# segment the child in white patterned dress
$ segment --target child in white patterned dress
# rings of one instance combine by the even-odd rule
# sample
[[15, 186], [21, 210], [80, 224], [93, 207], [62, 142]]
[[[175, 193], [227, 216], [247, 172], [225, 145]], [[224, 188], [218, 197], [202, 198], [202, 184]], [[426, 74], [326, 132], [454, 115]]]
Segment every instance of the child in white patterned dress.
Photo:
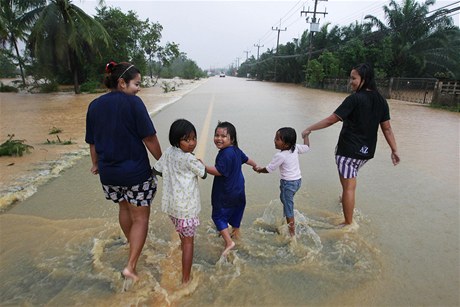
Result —
[[191, 269], [193, 260], [194, 246], [194, 237], [198, 225], [200, 224], [198, 216], [201, 208], [200, 201], [200, 195], [198, 185], [198, 177], [205, 178], [207, 174], [203, 163], [196, 158], [193, 153], [197, 143], [196, 130], [192, 123], [184, 119], [178, 119], [171, 125], [169, 133], [169, 141], [172, 146], [168, 148], [154, 166], [154, 173], [160, 174], [163, 178], [162, 205], [162, 211], [168, 214], [178, 233], [181, 241], [182, 257], [182, 283], [187, 284], [190, 280]]

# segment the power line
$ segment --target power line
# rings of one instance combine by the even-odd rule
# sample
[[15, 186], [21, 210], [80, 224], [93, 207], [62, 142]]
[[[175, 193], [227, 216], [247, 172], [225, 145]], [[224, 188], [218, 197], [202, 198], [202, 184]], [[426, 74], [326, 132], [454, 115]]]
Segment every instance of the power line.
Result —
[[[360, 16], [361, 25], [363, 21], [363, 15], [377, 15], [374, 13], [379, 13], [383, 12], [384, 3], [378, 2], [365, 7], [364, 6], [362, 10], [358, 11], [353, 15], [347, 15], [347, 17], [335, 21], [338, 25], [342, 23], [346, 20], [353, 19], [358, 20], [352, 16]], [[295, 5], [292, 6], [290, 10], [286, 12], [280, 20], [280, 25], [283, 18], [285, 22], [291, 18], [295, 13], [295, 9], [300, 9], [298, 8], [308, 1], [297, 1]], [[258, 47], [258, 60], [259, 58], [259, 48], [265, 46], [260, 43], [265, 43], [272, 31], [277, 30], [272, 28], [272, 29], [267, 31], [264, 35], [259, 41], [259, 44], [253, 46]], [[457, 7], [446, 10], [446, 13], [438, 17], [444, 16], [449, 17], [453, 16], [458, 14], [460, 7]], [[457, 1], [433, 10], [428, 13], [428, 14], [436, 12], [447, 8], [460, 3], [460, 1]], [[291, 23], [286, 28], [290, 27], [301, 20], [301, 18], [298, 18]], [[325, 50], [311, 50], [312, 54], [316, 54], [318, 52], [322, 52]], [[379, 35], [384, 35], [377, 32], [374, 32], [374, 39]], [[278, 54], [279, 40], [279, 36], [278, 34], [277, 43], [277, 52]], [[301, 54], [299, 55], [293, 55], [296, 56], [304, 56], [307, 54]], [[341, 48], [337, 47], [332, 50]], [[360, 39], [364, 39], [362, 36]], [[326, 17], [326, 14], [323, 15]]]
[[[245, 64], [251, 66], [269, 61], [273, 59], [284, 59], [301, 57], [312, 54], [310, 55], [321, 53], [328, 50], [331, 51], [337, 51], [344, 47], [341, 46], [334, 46], [336, 47], [331, 47], [309, 51], [307, 52], [291, 55], [278, 55], [278, 51], [276, 54], [256, 63]], [[376, 31], [371, 33], [370, 32], [371, 37], [364, 37], [370, 33], [364, 33], [357, 36], [351, 40], [363, 40], [368, 43], [371, 40], [378, 40], [382, 38], [387, 35], [382, 31]], [[460, 11], [460, 6], [449, 9], [444, 9], [447, 7], [460, 3], [460, 1], [456, 2], [436, 9], [427, 13], [434, 13], [443, 10], [444, 12], [438, 16], [438, 18], [445, 17], [450, 17], [450, 13], [451, 14], [455, 12]], [[412, 20], [408, 20], [409, 23], [413, 23], [418, 22], [417, 15]], [[455, 15], [459, 13], [455, 13]]]

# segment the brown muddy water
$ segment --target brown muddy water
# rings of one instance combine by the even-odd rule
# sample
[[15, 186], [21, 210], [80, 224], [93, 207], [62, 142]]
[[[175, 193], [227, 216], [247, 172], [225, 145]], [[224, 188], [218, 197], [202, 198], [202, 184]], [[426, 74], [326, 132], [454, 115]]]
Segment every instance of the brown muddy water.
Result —
[[[210, 195], [212, 177], [200, 182], [202, 200], [201, 225], [195, 240], [193, 280], [188, 287], [180, 288], [180, 257], [179, 242], [167, 217], [159, 211], [161, 186], [153, 204], [148, 238], [138, 265], [141, 280], [126, 292], [121, 291], [123, 284], [120, 273], [127, 256], [127, 248], [117, 222], [117, 207], [104, 200], [97, 177], [89, 174], [90, 160], [83, 139], [86, 107], [95, 95], [56, 94], [52, 95], [1, 94], [1, 136], [12, 133], [35, 147], [32, 153], [21, 158], [0, 158], [3, 212], [0, 216], [0, 306], [7, 306], [308, 306], [459, 306], [460, 269], [459, 250], [459, 114], [395, 100], [389, 101], [394, 129], [402, 161], [396, 168], [391, 165], [389, 148], [380, 132], [376, 157], [364, 167], [358, 180], [356, 220], [359, 227], [344, 230], [334, 227], [342, 218], [338, 198], [340, 188], [333, 160], [333, 151], [341, 125], [311, 133], [312, 151], [301, 157], [302, 187], [296, 196], [297, 240], [288, 240], [278, 197], [278, 175], [261, 175], [244, 168], [248, 203], [242, 225], [243, 237], [228, 259], [219, 259], [222, 245], [210, 218]], [[261, 165], [268, 163], [275, 152], [273, 138], [276, 130], [283, 126], [294, 126], [298, 133], [309, 124], [330, 114], [343, 99], [345, 94], [318, 91], [297, 86], [250, 81], [228, 77], [211, 79], [194, 85], [173, 97], [163, 97], [156, 89], [144, 89], [140, 94], [152, 115], [163, 148], [168, 147], [167, 134], [170, 123], [178, 117], [188, 118], [195, 124], [199, 137], [196, 155], [211, 165], [217, 152], [212, 140], [212, 131], [218, 120], [230, 120], [237, 128], [240, 147]], [[52, 126], [62, 128], [61, 139], [75, 139], [76, 145], [43, 145]], [[11, 205], [12, 198], [21, 200]]]
[[[37, 187], [60, 174], [63, 170], [70, 167], [85, 154], [88, 154], [88, 147], [84, 141], [85, 119], [88, 103], [100, 94], [87, 94], [77, 95], [67, 93], [39, 94], [30, 94], [0, 93], [0, 142], [2, 143], [8, 139], [8, 135], [14, 135], [14, 139], [24, 140], [24, 143], [33, 146], [33, 150], [21, 157], [0, 157], [0, 211], [7, 209], [10, 204], [16, 201], [25, 199], [36, 192]], [[175, 80], [160, 80], [155, 87], [142, 89], [139, 95], [143, 100], [152, 115], [159, 111], [165, 106], [174, 102], [200, 83], [177, 79]], [[159, 85], [163, 82], [174, 82], [179, 85], [176, 92], [163, 93]], [[55, 127], [63, 131], [57, 134], [49, 134]], [[13, 80], [7, 79], [1, 79], [6, 85]], [[62, 144], [69, 140], [72, 144], [64, 145]]]

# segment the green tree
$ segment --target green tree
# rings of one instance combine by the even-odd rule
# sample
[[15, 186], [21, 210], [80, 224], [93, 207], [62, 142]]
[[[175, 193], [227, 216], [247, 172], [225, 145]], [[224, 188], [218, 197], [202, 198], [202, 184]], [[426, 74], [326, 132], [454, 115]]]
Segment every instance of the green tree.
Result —
[[68, 71], [71, 76], [74, 86], [75, 93], [80, 93], [79, 82], [79, 76], [82, 64], [89, 55], [101, 55], [99, 47], [102, 45], [109, 45], [110, 41], [110, 37], [103, 26], [79, 8], [71, 3], [71, 0], [51, 0], [48, 5], [44, 7], [29, 36], [29, 46], [32, 55], [52, 80], [53, 75], [61, 70]]
[[110, 29], [111, 36], [113, 40], [113, 45], [104, 53], [110, 55], [110, 58], [116, 61], [128, 61], [134, 63], [141, 71], [143, 75], [149, 74], [152, 78], [155, 73], [156, 77], [154, 84], [156, 84], [164, 67], [169, 66], [174, 59], [179, 55], [179, 45], [173, 42], [168, 42], [164, 46], [160, 46], [161, 32], [163, 28], [159, 23], [151, 23], [148, 18], [144, 21], [140, 20], [135, 12], [130, 11], [126, 14], [118, 9], [105, 6], [97, 10], [97, 14], [96, 18], [105, 28]]
[[314, 59], [308, 62], [306, 80], [307, 80], [307, 84], [310, 86], [316, 87], [320, 85], [323, 80], [325, 76], [324, 71], [322, 65], [318, 60]]
[[277, 66], [276, 81], [283, 82], [298, 83], [303, 80], [303, 76], [302, 67], [299, 63], [298, 59], [302, 56], [296, 53], [299, 51], [295, 42], [289, 42], [284, 45], [279, 45], [279, 51], [277, 61]]
[[193, 60], [188, 59], [185, 53], [181, 53], [177, 58], [175, 58], [167, 68], [163, 70], [162, 77], [168, 78], [169, 77], [175, 77], [177, 76], [181, 78], [188, 79], [195, 79], [204, 77], [205, 73], [201, 70]]
[[5, 52], [1, 51], [0, 54], [0, 78], [11, 78], [16, 76], [17, 74], [16, 66], [10, 59], [10, 58], [6, 56]]
[[389, 75], [401, 77], [416, 77], [433, 76], [434, 72], [441, 70], [446, 70], [451, 71], [455, 64], [457, 58], [451, 51], [459, 48], [458, 41], [459, 32], [458, 27], [455, 27], [451, 18], [447, 16], [449, 11], [445, 9], [436, 10], [431, 13], [429, 7], [435, 3], [435, 0], [427, 0], [423, 3], [413, 0], [403, 0], [399, 5], [395, 0], [391, 0], [389, 4], [384, 6], [386, 24], [370, 14], [364, 17], [372, 25], [377, 27], [381, 37], [389, 36], [391, 42], [392, 58], [386, 69]]
[[153, 57], [155, 56], [155, 52], [158, 50], [159, 44], [161, 37], [161, 32], [164, 28], [158, 23], [149, 23], [147, 28], [145, 29], [143, 34], [140, 40], [141, 41], [141, 45], [148, 57], [149, 69], [150, 78], [153, 78]]
[[163, 69], [169, 67], [174, 60], [180, 55], [179, 45], [173, 42], [167, 42], [164, 47], [161, 46], [157, 47], [155, 54], [155, 59], [153, 67], [154, 67], [154, 72], [157, 77], [154, 83], [155, 84], [157, 83], [158, 79], [162, 74]]
[[109, 30], [112, 44], [103, 51], [105, 55], [111, 58], [106, 61], [112, 59], [118, 62], [126, 61], [135, 63], [138, 68], [144, 73], [143, 69], [134, 59], [144, 56], [144, 50], [141, 42], [141, 38], [145, 30], [150, 27], [148, 20], [144, 21], [139, 20], [137, 13], [133, 11], [128, 11], [128, 13], [123, 13], [120, 9], [104, 6], [96, 9], [97, 13], [95, 18], [104, 28]]
[[339, 73], [339, 59], [331, 52], [327, 51], [323, 53], [320, 55], [319, 60], [322, 64], [324, 73], [324, 77], [330, 77], [328, 78], [334, 77], [338, 77]]
[[22, 80], [24, 86], [26, 85], [24, 69], [24, 60], [19, 51], [18, 42], [26, 40], [32, 25], [35, 21], [46, 3], [46, 0], [0, 0], [0, 41], [3, 46], [9, 45], [10, 47], [14, 49], [14, 54], [10, 52], [5, 52], [3, 56], [8, 56], [18, 63]]

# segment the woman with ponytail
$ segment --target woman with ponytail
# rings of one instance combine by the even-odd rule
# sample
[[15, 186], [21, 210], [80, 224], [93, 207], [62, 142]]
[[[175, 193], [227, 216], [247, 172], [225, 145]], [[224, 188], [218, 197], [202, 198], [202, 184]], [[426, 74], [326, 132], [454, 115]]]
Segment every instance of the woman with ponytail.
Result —
[[156, 192], [157, 179], [152, 175], [147, 149], [157, 161], [162, 153], [153, 123], [142, 100], [136, 95], [140, 89], [141, 77], [140, 72], [134, 65], [125, 62], [117, 63], [111, 61], [106, 66], [106, 77], [104, 83], [110, 91], [92, 101], [89, 105], [86, 120], [86, 134], [85, 141], [89, 144], [92, 163], [91, 173], [99, 176], [106, 199], [111, 200], [119, 205], [119, 224], [129, 244], [129, 255], [127, 263], [121, 272], [125, 278], [135, 282], [139, 279], [136, 266], [147, 236], [150, 209], [150, 205]]

